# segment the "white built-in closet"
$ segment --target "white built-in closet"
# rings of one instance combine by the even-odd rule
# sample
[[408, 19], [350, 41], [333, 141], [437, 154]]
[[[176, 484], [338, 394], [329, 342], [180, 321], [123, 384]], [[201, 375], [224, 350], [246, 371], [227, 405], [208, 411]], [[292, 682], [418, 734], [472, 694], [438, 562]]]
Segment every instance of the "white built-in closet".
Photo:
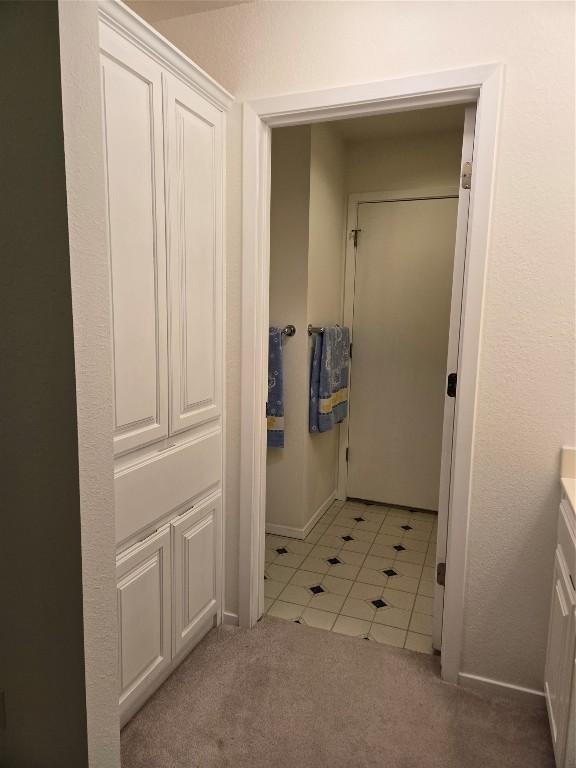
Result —
[[101, 67], [112, 305], [114, 429], [119, 655], [119, 695], [121, 718], [124, 723], [194, 645], [221, 617], [222, 566], [223, 324], [223, 146], [226, 110], [231, 98], [222, 88], [120, 3], [104, 3], [100, 10]]

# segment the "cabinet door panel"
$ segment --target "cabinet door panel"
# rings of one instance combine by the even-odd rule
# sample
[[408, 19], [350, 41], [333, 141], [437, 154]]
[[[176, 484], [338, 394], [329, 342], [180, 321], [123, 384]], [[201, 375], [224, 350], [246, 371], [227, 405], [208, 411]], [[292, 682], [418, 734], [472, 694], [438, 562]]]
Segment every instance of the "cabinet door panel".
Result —
[[162, 104], [161, 75], [158, 65], [110, 29], [103, 26], [101, 59], [110, 258], [111, 262], [114, 396], [114, 441], [116, 453], [127, 451], [166, 436], [168, 432], [166, 269]]
[[190, 642], [199, 640], [198, 628], [207, 626], [205, 620], [211, 616], [218, 616], [220, 612], [221, 558], [221, 496], [207, 500], [180, 517], [173, 524], [174, 582], [174, 596], [175, 654]]
[[121, 714], [165, 669], [171, 662], [170, 529], [166, 527], [119, 557], [117, 561], [117, 596], [119, 643], [119, 681]]
[[545, 674], [545, 688], [553, 742], [558, 764], [561, 764], [565, 741], [568, 718], [570, 687], [570, 676], [574, 651], [574, 601], [568, 583], [568, 578], [561, 554], [557, 549], [555, 561], [554, 580], [549, 628], [547, 656]]
[[218, 417], [221, 411], [222, 291], [222, 113], [184, 84], [169, 75], [164, 75], [166, 137], [169, 274], [171, 399], [170, 404], [170, 432], [175, 433]]

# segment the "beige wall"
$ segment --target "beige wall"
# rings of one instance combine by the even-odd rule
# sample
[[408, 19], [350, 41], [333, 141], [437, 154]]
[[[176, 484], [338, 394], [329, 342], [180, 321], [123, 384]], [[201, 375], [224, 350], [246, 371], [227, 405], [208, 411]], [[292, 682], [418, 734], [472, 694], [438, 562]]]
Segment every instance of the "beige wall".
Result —
[[272, 138], [272, 177], [270, 251], [270, 325], [281, 326], [291, 323], [297, 327], [296, 336], [284, 340], [285, 445], [283, 449], [269, 449], [267, 455], [267, 523], [288, 528], [296, 535], [302, 532], [317, 511], [336, 490], [339, 427], [325, 434], [311, 435], [308, 430], [309, 380], [312, 338], [307, 335], [307, 324], [333, 324], [341, 321], [342, 305], [343, 245], [345, 194], [345, 158], [343, 141], [329, 125], [315, 125], [273, 130]]
[[157, 28], [236, 95], [238, 101], [229, 119], [227, 271], [228, 331], [227, 564], [226, 609], [237, 610], [240, 373], [241, 155], [241, 102], [246, 99], [339, 86], [500, 61], [505, 65], [484, 303], [465, 597], [465, 627], [462, 668], [465, 672], [539, 689], [542, 685], [556, 510], [559, 498], [558, 469], [560, 445], [574, 443], [574, 338], [573, 187], [566, 183], [566, 169], [573, 166], [574, 104], [574, 9], [571, 3], [525, 2], [342, 2], [256, 2], [155, 24]]
[[437, 187], [458, 187], [459, 181], [462, 131], [454, 131], [391, 137], [350, 142], [348, 146], [346, 184], [349, 193], [395, 190], [419, 190]]
[[270, 236], [270, 325], [281, 327], [293, 323], [297, 329], [296, 336], [284, 338], [284, 374], [285, 448], [270, 448], [267, 453], [267, 496], [266, 519], [268, 523], [299, 529], [305, 525], [307, 510], [307, 483], [306, 464], [307, 436], [305, 428], [304, 413], [308, 390], [308, 338], [305, 332], [307, 309], [311, 130], [308, 126], [273, 130], [272, 143], [272, 165]]
[[[342, 140], [331, 125], [327, 124], [312, 125], [312, 143], [310, 177], [310, 214], [307, 312], [308, 322], [313, 325], [333, 325], [342, 321], [342, 304], [345, 218], [345, 148]], [[307, 491], [308, 519], [312, 517], [326, 500], [336, 491], [338, 462], [339, 426], [328, 432], [319, 434], [307, 434], [307, 453], [308, 475]], [[308, 411], [308, 402], [306, 402], [306, 418]]]

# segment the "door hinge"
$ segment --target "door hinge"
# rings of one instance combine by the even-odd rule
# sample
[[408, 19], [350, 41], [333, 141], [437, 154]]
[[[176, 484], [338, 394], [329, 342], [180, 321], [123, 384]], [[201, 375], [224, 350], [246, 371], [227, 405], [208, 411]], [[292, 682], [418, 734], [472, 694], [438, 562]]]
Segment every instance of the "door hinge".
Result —
[[360, 231], [361, 233], [361, 229], [352, 229], [351, 232], [350, 236], [353, 240], [354, 246], [356, 249], [358, 245], [358, 235]]
[[349, 358], [352, 359], [352, 353], [353, 345], [354, 344], [350, 343], [349, 352]]
[[448, 375], [447, 384], [447, 388], [446, 392], [449, 397], [456, 397], [457, 385], [457, 373], [453, 372]]
[[446, 562], [440, 562], [437, 564], [436, 575], [436, 581], [439, 586], [445, 587], [446, 569]]
[[349, 462], [349, 447], [346, 447], [345, 456], [346, 463], [347, 462]]
[[463, 189], [467, 190], [471, 189], [472, 175], [472, 163], [467, 161], [463, 164], [462, 168], [461, 177], [461, 185]]

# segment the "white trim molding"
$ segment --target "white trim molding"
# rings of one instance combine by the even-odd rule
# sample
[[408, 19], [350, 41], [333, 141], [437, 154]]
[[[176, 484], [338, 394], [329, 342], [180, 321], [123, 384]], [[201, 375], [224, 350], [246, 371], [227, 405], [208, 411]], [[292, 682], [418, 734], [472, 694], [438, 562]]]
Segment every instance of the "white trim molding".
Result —
[[490, 696], [500, 696], [508, 698], [512, 698], [518, 701], [533, 703], [542, 699], [545, 695], [543, 691], [527, 688], [520, 686], [466, 673], [459, 673], [458, 678], [458, 682], [461, 686], [477, 692], [486, 694]]
[[233, 626], [239, 626], [239, 619], [238, 614], [232, 612], [224, 611], [223, 613], [222, 622], [224, 625]]
[[265, 527], [266, 533], [300, 539], [305, 539], [317, 522], [328, 509], [336, 498], [336, 491], [333, 491], [321, 505], [319, 506], [305, 526], [300, 528], [282, 525], [266, 522]]
[[239, 621], [242, 626], [254, 626], [262, 612], [265, 514], [265, 464], [266, 456], [265, 423], [268, 303], [270, 175], [270, 128], [418, 109], [457, 103], [478, 103], [474, 150], [474, 176], [470, 202], [459, 370], [459, 389], [456, 408], [453, 473], [442, 645], [442, 678], [453, 683], [459, 682], [462, 649], [467, 547], [477, 386], [485, 276], [488, 254], [497, 136], [503, 75], [502, 64], [488, 64], [463, 69], [442, 71], [320, 91], [272, 97], [244, 104], [243, 146], [242, 333], [241, 493], [240, 506]]

